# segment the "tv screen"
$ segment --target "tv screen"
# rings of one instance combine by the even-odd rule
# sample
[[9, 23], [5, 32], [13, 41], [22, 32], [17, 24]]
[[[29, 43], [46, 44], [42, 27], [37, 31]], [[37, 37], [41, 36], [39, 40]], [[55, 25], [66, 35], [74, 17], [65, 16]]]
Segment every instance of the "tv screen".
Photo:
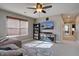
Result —
[[41, 27], [44, 29], [54, 29], [54, 22], [52, 21], [46, 21], [41, 23]]

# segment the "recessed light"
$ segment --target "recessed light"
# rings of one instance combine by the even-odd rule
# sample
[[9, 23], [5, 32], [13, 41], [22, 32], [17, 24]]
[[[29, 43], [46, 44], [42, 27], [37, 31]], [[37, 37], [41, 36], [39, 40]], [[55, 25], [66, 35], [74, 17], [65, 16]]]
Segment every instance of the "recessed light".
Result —
[[26, 13], [28, 12], [23, 12]]
[[66, 16], [69, 18], [70, 18], [70, 16]]

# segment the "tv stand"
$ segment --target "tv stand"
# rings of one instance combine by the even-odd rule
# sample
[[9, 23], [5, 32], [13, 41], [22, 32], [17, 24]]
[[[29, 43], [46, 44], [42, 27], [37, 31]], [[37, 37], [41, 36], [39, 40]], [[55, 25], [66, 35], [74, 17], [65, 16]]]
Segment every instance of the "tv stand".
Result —
[[47, 38], [54, 42], [55, 44], [56, 42], [56, 34], [54, 34], [50, 32], [42, 32], [40, 33], [46, 36], [46, 38]]

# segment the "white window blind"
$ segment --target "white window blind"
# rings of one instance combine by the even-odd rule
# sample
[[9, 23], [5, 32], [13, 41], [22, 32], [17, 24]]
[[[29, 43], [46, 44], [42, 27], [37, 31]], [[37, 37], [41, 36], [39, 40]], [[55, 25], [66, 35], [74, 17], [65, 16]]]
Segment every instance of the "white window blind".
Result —
[[7, 31], [8, 35], [8, 36], [19, 35], [28, 35], [28, 21], [24, 21], [16, 19], [6, 18], [8, 19], [7, 24], [8, 33]]

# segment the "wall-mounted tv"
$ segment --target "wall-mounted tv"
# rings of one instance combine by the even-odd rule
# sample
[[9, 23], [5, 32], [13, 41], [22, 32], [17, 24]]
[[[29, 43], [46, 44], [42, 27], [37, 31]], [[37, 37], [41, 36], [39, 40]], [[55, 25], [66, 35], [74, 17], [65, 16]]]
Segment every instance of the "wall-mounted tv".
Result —
[[43, 30], [44, 29], [54, 29], [54, 22], [52, 21], [47, 21], [40, 23], [40, 24]]

